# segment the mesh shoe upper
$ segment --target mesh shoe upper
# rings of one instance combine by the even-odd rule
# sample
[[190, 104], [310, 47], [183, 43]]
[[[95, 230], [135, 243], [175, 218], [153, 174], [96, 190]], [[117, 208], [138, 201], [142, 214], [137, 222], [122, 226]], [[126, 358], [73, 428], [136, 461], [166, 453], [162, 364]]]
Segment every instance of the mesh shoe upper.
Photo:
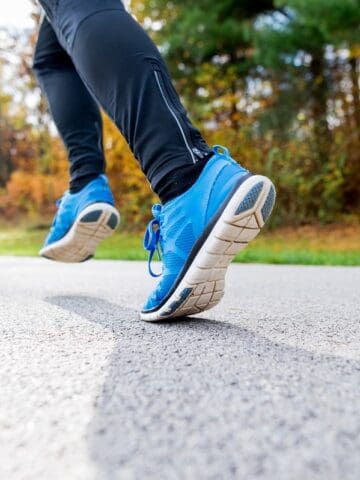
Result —
[[67, 191], [57, 203], [58, 209], [53, 221], [50, 231], [46, 239], [43, 248], [63, 238], [70, 229], [78, 215], [87, 207], [92, 204], [99, 202], [114, 205], [114, 199], [105, 175], [101, 175], [84, 187], [79, 193], [71, 194]]
[[[230, 157], [229, 152], [224, 147], [214, 147], [215, 154], [208, 162], [195, 184], [183, 194], [168, 202], [163, 207], [157, 206], [156, 215], [159, 231], [157, 235], [162, 253], [163, 268], [160, 282], [149, 297], [142, 311], [149, 311], [158, 308], [166, 299], [171, 290], [180, 276], [193, 247], [239, 180], [248, 172]], [[154, 251], [149, 248], [150, 252]]]

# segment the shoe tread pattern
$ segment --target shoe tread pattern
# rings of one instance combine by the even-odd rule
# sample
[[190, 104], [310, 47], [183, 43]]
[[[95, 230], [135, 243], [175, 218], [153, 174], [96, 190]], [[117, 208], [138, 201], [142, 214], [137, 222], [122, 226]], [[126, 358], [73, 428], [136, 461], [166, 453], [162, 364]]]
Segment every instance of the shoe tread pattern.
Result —
[[43, 257], [52, 260], [67, 263], [81, 263], [90, 259], [94, 256], [96, 249], [100, 242], [112, 235], [119, 224], [120, 218], [115, 208], [107, 204], [94, 204], [87, 208], [75, 221], [73, 227], [61, 241], [49, 246], [46, 250], [40, 253]]

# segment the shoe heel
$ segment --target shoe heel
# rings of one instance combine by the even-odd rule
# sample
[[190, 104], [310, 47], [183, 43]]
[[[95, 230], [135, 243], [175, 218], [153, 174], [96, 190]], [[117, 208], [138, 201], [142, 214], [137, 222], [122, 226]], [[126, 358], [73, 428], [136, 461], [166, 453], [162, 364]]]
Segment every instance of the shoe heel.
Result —
[[252, 187], [241, 201], [236, 210], [235, 213], [236, 216], [241, 214], [253, 208], [258, 200], [260, 195], [263, 191], [264, 183], [265, 182], [261, 181], [257, 183]]
[[102, 223], [112, 230], [116, 230], [119, 225], [120, 219], [118, 214], [115, 208], [107, 204], [96, 206], [96, 210], [92, 210], [84, 215], [79, 219], [79, 223], [86, 224], [91, 224], [98, 223], [100, 219], [103, 215], [107, 217], [106, 219], [102, 219]]
[[95, 210], [88, 213], [81, 217], [80, 222], [83, 223], [94, 223], [98, 221], [103, 212], [102, 210]]
[[271, 185], [271, 187], [266, 199], [261, 210], [261, 213], [263, 218], [263, 222], [266, 223], [272, 212], [275, 203], [276, 195], [275, 189], [273, 185]]
[[[258, 230], [262, 228], [271, 215], [275, 203], [276, 195], [275, 188], [272, 183], [267, 177], [256, 175], [247, 180], [234, 195], [230, 203], [233, 208], [227, 208], [228, 212], [225, 216], [225, 221], [231, 225], [241, 227], [245, 229], [251, 229]], [[256, 236], [243, 234], [243, 238], [248, 242]]]
[[97, 246], [104, 240], [112, 235], [120, 223], [120, 215], [112, 205], [104, 203], [96, 203], [87, 207], [77, 218], [69, 232], [60, 240], [40, 251], [40, 255], [46, 258], [57, 261], [68, 263], [82, 263], [92, 258], [95, 254]]
[[116, 214], [114, 213], [113, 212], [107, 222], [107, 226], [112, 230], [116, 230], [119, 225], [119, 216]]

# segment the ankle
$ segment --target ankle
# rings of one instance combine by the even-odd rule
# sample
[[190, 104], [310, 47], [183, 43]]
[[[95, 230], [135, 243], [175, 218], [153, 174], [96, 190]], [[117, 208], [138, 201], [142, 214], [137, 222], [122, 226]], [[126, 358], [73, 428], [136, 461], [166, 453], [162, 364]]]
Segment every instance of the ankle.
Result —
[[166, 203], [184, 193], [192, 187], [199, 177], [207, 163], [214, 154], [213, 152], [210, 152], [208, 156], [194, 164], [187, 165], [174, 170], [161, 180], [156, 187], [156, 193], [159, 197], [162, 204]]
[[97, 178], [98, 178], [99, 174], [100, 173], [94, 173], [92, 174], [84, 175], [84, 176], [74, 179], [71, 180], [69, 190], [70, 194], [74, 194], [78, 193], [84, 188], [91, 182]]

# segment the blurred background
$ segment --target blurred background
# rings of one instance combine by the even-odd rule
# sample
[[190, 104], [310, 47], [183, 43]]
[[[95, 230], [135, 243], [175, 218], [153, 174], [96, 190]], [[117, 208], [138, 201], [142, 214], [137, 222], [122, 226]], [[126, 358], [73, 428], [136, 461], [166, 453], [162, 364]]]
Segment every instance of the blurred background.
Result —
[[[196, 0], [129, 0], [127, 5], [131, 12], [146, 29], [159, 47], [166, 59], [174, 78], [175, 85], [194, 122], [200, 127], [209, 143], [226, 145], [237, 160], [253, 171], [270, 176], [279, 190], [277, 204], [269, 230], [238, 258], [242, 261], [360, 265], [360, 94], [359, 90], [360, 24], [360, 0]], [[36, 254], [55, 210], [55, 202], [67, 187], [68, 169], [66, 155], [31, 71], [32, 58], [41, 12], [34, 0], [13, 0], [1, 6], [0, 25], [0, 254]], [[99, 258], [144, 258], [141, 248], [140, 233], [149, 217], [151, 205], [155, 200], [126, 143], [108, 119], [104, 117], [108, 173], [122, 216], [122, 231], [101, 248]]]

